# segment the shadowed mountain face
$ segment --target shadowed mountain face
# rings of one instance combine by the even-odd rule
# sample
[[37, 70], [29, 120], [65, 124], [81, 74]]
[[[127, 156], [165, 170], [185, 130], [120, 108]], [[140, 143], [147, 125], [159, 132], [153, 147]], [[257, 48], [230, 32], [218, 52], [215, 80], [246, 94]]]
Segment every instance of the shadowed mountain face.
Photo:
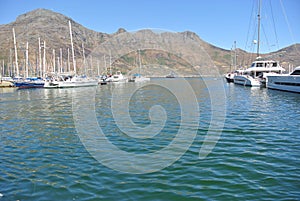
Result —
[[[11, 66], [14, 62], [13, 28], [15, 29], [18, 52], [19, 65], [22, 72], [25, 61], [26, 42], [29, 42], [28, 56], [29, 54], [29, 66], [34, 69], [39, 64], [39, 38], [41, 42], [41, 52], [45, 51], [46, 64], [49, 71], [53, 70], [54, 66], [60, 66], [66, 70], [68, 58], [72, 67], [70, 34], [68, 22], [70, 21], [72, 25], [72, 31], [75, 54], [75, 59], [79, 70], [92, 73], [102, 72], [111, 67], [113, 73], [118, 70], [128, 74], [141, 71], [142, 68], [144, 74], [151, 76], [163, 76], [173, 71], [177, 74], [184, 76], [217, 75], [227, 72], [231, 69], [232, 57], [232, 52], [214, 46], [200, 39], [195, 33], [188, 31], [179, 33], [169, 32], [164, 32], [157, 30], [142, 30], [135, 32], [128, 32], [124, 29], [120, 28], [116, 33], [108, 34], [94, 31], [86, 28], [67, 17], [63, 15], [49, 10], [42, 9], [38, 9], [19, 16], [14, 22], [4, 25], [0, 25], [0, 57], [6, 67]], [[296, 66], [300, 66], [300, 44], [296, 44], [291, 46], [270, 54], [262, 55], [271, 59], [279, 60], [286, 68], [290, 64]], [[237, 62], [238, 66], [248, 66], [256, 55], [237, 49], [238, 60]]]

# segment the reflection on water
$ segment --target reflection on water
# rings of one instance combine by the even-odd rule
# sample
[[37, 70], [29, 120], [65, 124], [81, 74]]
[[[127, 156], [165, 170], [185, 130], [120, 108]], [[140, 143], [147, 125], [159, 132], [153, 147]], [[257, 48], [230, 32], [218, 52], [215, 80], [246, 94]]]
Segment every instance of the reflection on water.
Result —
[[[51, 89], [13, 90], [8, 93], [0, 91], [0, 139], [0, 160], [0, 190], [1, 200], [198, 200], [297, 200], [300, 196], [299, 189], [300, 171], [299, 128], [300, 112], [299, 108], [300, 96], [296, 94], [257, 88], [252, 88], [223, 83], [225, 90], [226, 120], [219, 140], [213, 150], [206, 158], [199, 160], [199, 152], [209, 128], [214, 110], [221, 110], [221, 107], [211, 107], [211, 94], [219, 98], [221, 88], [215, 85], [219, 80], [205, 78], [206, 83], [196, 78], [188, 80], [196, 95], [200, 113], [196, 137], [186, 153], [176, 162], [160, 171], [142, 175], [128, 174], [113, 170], [100, 164], [87, 151], [80, 140], [74, 124], [72, 106], [75, 91], [84, 89]], [[129, 89], [136, 86], [133, 82], [120, 85], [98, 86], [95, 90], [95, 104], [97, 120], [101, 129], [106, 133], [109, 140], [121, 149], [138, 154], [159, 151], [174, 139], [179, 128], [181, 117], [181, 108], [177, 97], [165, 88], [156, 85], [142, 86], [131, 95], [129, 106], [129, 113], [133, 123], [140, 127], [146, 127], [151, 121], [148, 113], [154, 105], [161, 105], [166, 113], [166, 124], [160, 133], [149, 139], [133, 138], [120, 130], [117, 126], [111, 109], [114, 93], [119, 92], [125, 96]], [[171, 82], [175, 86], [181, 84], [179, 79], [163, 80], [157, 82]], [[192, 99], [187, 96], [185, 104], [189, 104]], [[221, 99], [214, 104], [224, 104]], [[191, 129], [196, 125], [191, 124]]]
[[7, 93], [12, 93], [16, 91], [17, 89], [18, 88], [10, 87], [8, 88], [0, 88], [0, 94]]

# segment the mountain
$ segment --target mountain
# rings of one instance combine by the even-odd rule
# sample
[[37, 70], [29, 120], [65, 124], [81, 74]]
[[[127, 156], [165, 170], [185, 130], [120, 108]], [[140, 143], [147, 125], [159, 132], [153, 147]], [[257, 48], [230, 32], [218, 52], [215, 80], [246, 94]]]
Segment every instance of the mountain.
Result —
[[[43, 9], [38, 9], [19, 16], [15, 21], [9, 24], [3, 25], [0, 26], [0, 34], [1, 48], [2, 52], [4, 51], [5, 55], [10, 55], [6, 53], [8, 53], [10, 48], [13, 48], [12, 28], [14, 28], [16, 33], [16, 39], [20, 47], [24, 49], [26, 41], [28, 41], [32, 49], [38, 49], [38, 37], [42, 41], [46, 41], [46, 46], [50, 49], [71, 48], [69, 37], [69, 30], [68, 21], [70, 20], [72, 24], [73, 36], [75, 50], [79, 50], [83, 42], [86, 47], [87, 51], [95, 45], [98, 45], [102, 42], [108, 37], [110, 37], [109, 34], [101, 33], [90, 30], [75, 22], [70, 18], [58, 13], [49, 10]], [[4, 55], [2, 54], [2, 60]]]
[[[14, 60], [14, 48], [12, 31], [13, 27], [15, 30], [18, 49], [18, 62], [22, 72], [24, 66], [26, 42], [29, 42], [29, 60], [32, 71], [36, 71], [39, 61], [39, 48], [38, 43], [39, 37], [43, 47], [46, 46], [45, 51], [46, 61], [49, 71], [53, 70], [54, 62], [56, 66], [67, 66], [68, 56], [71, 64], [71, 46], [68, 21], [71, 21], [76, 64], [81, 71], [97, 73], [99, 68], [102, 73], [105, 67], [110, 71], [110, 65], [113, 72], [120, 70], [124, 73], [131, 74], [143, 70], [143, 74], [153, 76], [163, 76], [173, 71], [182, 76], [193, 76], [201, 74], [204, 75], [214, 75], [218, 73], [213, 66], [217, 67], [220, 73], [224, 73], [230, 70], [232, 54], [230, 50], [221, 49], [204, 41], [196, 34], [190, 31], [180, 32], [162, 32], [158, 30], [142, 30], [135, 32], [127, 32], [124, 28], [120, 28], [116, 33], [110, 34], [98, 32], [88, 29], [71, 19], [59, 13], [44, 9], [38, 9], [19, 16], [14, 22], [0, 26], [0, 60], [4, 61], [6, 71], [12, 64]], [[300, 65], [300, 59], [299, 55], [300, 44], [296, 44], [291, 46], [269, 54], [263, 55], [265, 57], [271, 57], [280, 61], [286, 66], [289, 64], [296, 66]], [[238, 62], [239, 66], [248, 66], [253, 59], [256, 55], [237, 48]], [[61, 52], [63, 58], [59, 58]], [[142, 68], [138, 68], [141, 64]]]

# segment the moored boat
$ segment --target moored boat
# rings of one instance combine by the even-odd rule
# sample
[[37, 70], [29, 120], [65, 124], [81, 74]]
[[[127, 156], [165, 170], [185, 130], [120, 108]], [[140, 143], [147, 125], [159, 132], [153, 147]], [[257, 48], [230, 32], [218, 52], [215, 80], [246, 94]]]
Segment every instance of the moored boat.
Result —
[[20, 79], [18, 78], [14, 80], [14, 85], [20, 89], [33, 88], [42, 88], [44, 87], [44, 83], [45, 83], [43, 79], [38, 77], [29, 77], [25, 79]]
[[[234, 81], [234, 76], [238, 73], [237, 68], [237, 56], [236, 45], [236, 41], [234, 41], [234, 49], [231, 50], [231, 52], [235, 53], [231, 56], [233, 56], [231, 60], [232, 60], [232, 64], [230, 66], [230, 72], [226, 73], [224, 76], [228, 84], [229, 83], [233, 83]], [[233, 72], [231, 69], [233, 66], [235, 70]]]
[[150, 81], [150, 78], [142, 76], [143, 75], [137, 74], [135, 74], [127, 81], [132, 82], [143, 82]]
[[235, 74], [233, 73], [227, 73], [226, 75], [225, 73], [225, 78], [228, 83], [233, 83], [234, 82], [234, 78]]
[[295, 69], [292, 73], [288, 74], [274, 75], [268, 75], [266, 84], [267, 88], [272, 89], [286, 91], [300, 93], [300, 66], [298, 67], [295, 68]]
[[261, 26], [260, 20], [261, 22], [260, 11], [261, 3], [259, 0], [258, 7], [257, 21], [258, 20], [257, 26], [258, 24], [257, 31], [257, 40], [258, 41], [254, 40], [254, 44], [257, 44], [257, 55], [256, 59], [249, 68], [244, 71], [240, 74], [235, 75], [234, 78], [234, 83], [236, 84], [253, 87], [259, 87], [264, 86], [267, 81], [267, 75], [272, 74], [279, 74], [284, 73], [285, 69], [281, 67], [278, 61], [263, 59], [260, 56], [259, 47], [260, 49], [260, 30]]
[[79, 87], [96, 86], [98, 85], [98, 81], [87, 77], [85, 76], [78, 76], [64, 75], [60, 75], [58, 78], [46, 81], [44, 87], [47, 88], [66, 88]]
[[175, 78], [175, 75], [172, 71], [170, 74], [166, 75], [166, 78]]
[[142, 72], [142, 65], [140, 53], [140, 50], [138, 50], [138, 56], [139, 64], [139, 68], [138, 66], [139, 73], [134, 74], [128, 81], [131, 82], [143, 82], [150, 81], [150, 78], [148, 77], [144, 77], [141, 72]]
[[45, 88], [65, 88], [78, 87], [97, 86], [98, 84], [98, 80], [90, 78], [86, 76], [81, 76], [77, 75], [76, 65], [74, 51], [73, 39], [72, 34], [71, 21], [69, 21], [69, 29], [70, 33], [71, 47], [73, 63], [73, 73], [67, 72], [69, 73], [61, 73], [57, 75], [53, 75], [50, 79], [45, 79], [47, 80], [44, 85]]
[[243, 74], [244, 70], [235, 70], [234, 72], [230, 72], [224, 75], [225, 79], [226, 79], [227, 83], [234, 83], [234, 78], [236, 75], [240, 75]]
[[268, 60], [264, 60], [258, 59], [252, 63], [251, 67], [245, 70], [241, 73], [234, 76], [234, 83], [236, 84], [253, 87], [258, 87], [262, 86], [262, 82], [263, 82], [267, 79], [267, 75], [271, 73], [272, 74], [280, 74], [286, 70], [282, 67], [281, 67], [278, 61]]
[[0, 80], [0, 88], [7, 87], [14, 87], [15, 86], [13, 82], [4, 80]]
[[122, 71], [117, 71], [116, 74], [113, 75], [105, 79], [107, 80], [104, 81], [109, 82], [127, 82], [128, 78], [124, 76], [121, 72]]

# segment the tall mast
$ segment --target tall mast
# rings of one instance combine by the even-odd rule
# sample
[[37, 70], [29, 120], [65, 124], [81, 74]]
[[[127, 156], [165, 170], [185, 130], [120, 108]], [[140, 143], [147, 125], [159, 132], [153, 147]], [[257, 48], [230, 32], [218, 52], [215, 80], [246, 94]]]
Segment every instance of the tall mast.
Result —
[[100, 75], [100, 71], [99, 60], [97, 60], [97, 72], [98, 78]]
[[258, 20], [258, 34], [257, 49], [257, 57], [259, 57], [259, 53], [260, 43], [260, 25], [261, 21], [260, 23], [261, 19], [260, 13], [261, 5], [261, 0], [259, 0], [258, 11], [258, 16], [257, 14]]
[[0, 76], [1, 78], [1, 75], [4, 76], [5, 76], [5, 67], [4, 60], [2, 60], [2, 75], [1, 73]]
[[236, 45], [236, 41], [234, 41], [234, 68], [236, 71], [237, 67], [237, 56]]
[[41, 49], [41, 44], [40, 37], [38, 38], [39, 50], [39, 76], [42, 76], [42, 64]]
[[[90, 58], [90, 62], [91, 64], [90, 69], [89, 69], [88, 70], [86, 73], [86, 76], [88, 72], [89, 74], [89, 71], [90, 70], [90, 73], [91, 71], [90, 76], [92, 76], [93, 71], [94, 73], [93, 63], [93, 59], [91, 54]], [[86, 70], [86, 67], [85, 68]]]
[[82, 47], [83, 59], [83, 63], [84, 71], [85, 75], [87, 75], [86, 68], [86, 61], [85, 54], [84, 45], [82, 41]]
[[111, 51], [109, 49], [109, 74], [112, 75], [111, 64]]
[[110, 63], [109, 61], [110, 67], [109, 65], [110, 71], [110, 75], [112, 75], [112, 70], [111, 63], [112, 65], [111, 60], [111, 51], [109, 51], [110, 59]]
[[103, 58], [104, 60], [105, 72], [106, 76], [108, 74], [107, 69], [106, 58], [104, 54]]
[[58, 73], [61, 73], [60, 63], [60, 59], [59, 56], [55, 59], [57, 59], [57, 63]]
[[10, 65], [8, 65], [8, 72], [9, 74], [7, 75], [12, 76], [12, 68], [13, 70], [12, 63], [12, 50], [10, 47], [10, 58], [9, 59]]
[[74, 55], [74, 51], [73, 40], [72, 35], [71, 22], [69, 21], [70, 36], [71, 42], [71, 48], [72, 54], [73, 66], [74, 72], [76, 75], [76, 64]]
[[43, 72], [42, 76], [43, 78], [46, 74], [46, 41], [44, 41], [43, 46]]
[[17, 76], [19, 76], [19, 70], [18, 63], [17, 48], [16, 42], [15, 31], [13, 27], [13, 32], [14, 46], [15, 54], [15, 58], [16, 72]]
[[83, 60], [83, 65], [85, 66], [86, 65], [86, 61], [85, 54], [84, 45], [82, 41], [82, 46]]
[[70, 60], [69, 47], [67, 50], [67, 62], [68, 70], [66, 71], [70, 72]]
[[55, 74], [56, 70], [56, 66], [55, 53], [55, 49], [53, 49], [53, 71]]
[[28, 59], [29, 59], [28, 56], [28, 48], [29, 44], [27, 40], [26, 47], [26, 54], [25, 69], [25, 77], [29, 77], [28, 62], [29, 64]]
[[63, 72], [63, 61], [62, 48], [60, 48], [60, 72]]
[[139, 77], [141, 74], [141, 60], [140, 53], [140, 49], [138, 49], [138, 53], [139, 65]]

